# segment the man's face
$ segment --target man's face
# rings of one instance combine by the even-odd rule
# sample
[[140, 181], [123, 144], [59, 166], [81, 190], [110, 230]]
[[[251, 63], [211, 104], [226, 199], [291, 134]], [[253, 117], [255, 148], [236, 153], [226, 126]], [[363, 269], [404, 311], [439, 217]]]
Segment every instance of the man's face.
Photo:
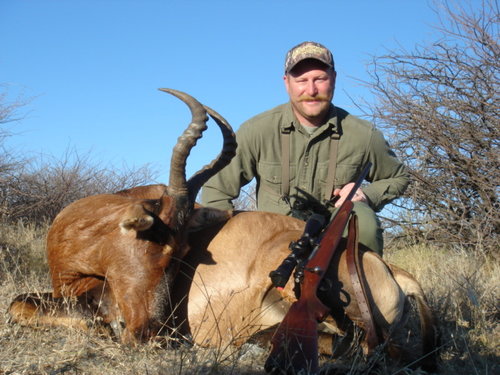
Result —
[[324, 123], [334, 91], [336, 74], [333, 70], [316, 60], [308, 59], [301, 62], [289, 73], [284, 76], [285, 84], [294, 112], [301, 124], [311, 126], [318, 126]]

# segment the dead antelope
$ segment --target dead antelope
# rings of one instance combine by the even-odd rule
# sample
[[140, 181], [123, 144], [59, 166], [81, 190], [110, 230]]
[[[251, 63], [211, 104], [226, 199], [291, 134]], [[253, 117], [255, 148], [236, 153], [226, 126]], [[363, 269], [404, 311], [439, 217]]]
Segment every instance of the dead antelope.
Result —
[[[163, 311], [164, 315], [157, 323], [162, 325], [169, 317], [173, 329], [201, 346], [222, 348], [233, 344], [241, 344], [254, 337], [273, 332], [273, 328], [280, 323], [295, 297], [290, 281], [282, 291], [273, 288], [268, 273], [275, 269], [289, 253], [288, 245], [299, 238], [304, 228], [304, 222], [287, 216], [264, 212], [241, 212], [233, 215], [226, 221], [202, 228], [193, 236], [184, 237], [184, 245], [189, 250], [171, 287], [170, 304], [171, 310]], [[417, 302], [421, 324], [422, 347], [420, 364], [429, 371], [436, 367], [436, 346], [437, 334], [433, 316], [419, 283], [407, 272], [395, 266], [386, 264], [377, 254], [363, 248], [362, 265], [368, 286], [369, 301], [376, 325], [381, 336], [388, 341], [389, 353], [400, 357], [405, 351], [391, 345], [391, 337], [405, 317], [405, 305], [409, 296]], [[363, 321], [355, 299], [345, 259], [345, 253], [342, 247], [335, 255], [325, 278], [330, 281], [328, 289], [321, 292], [321, 299], [331, 310], [331, 317], [321, 325], [321, 349], [326, 353], [332, 350], [331, 343], [333, 337], [346, 335], [353, 322], [363, 329]], [[18, 322], [37, 315], [39, 320], [44, 317], [43, 309], [38, 308], [34, 301], [19, 296], [11, 307], [10, 313]], [[161, 193], [162, 186], [138, 187], [121, 193], [135, 199], [150, 198]], [[101, 305], [113, 306], [113, 300], [109, 294], [101, 295]], [[214, 217], [230, 217], [225, 212], [218, 215], [211, 211]], [[88, 301], [79, 300], [78, 306], [87, 306]], [[96, 308], [92, 312], [102, 315], [103, 311]]]
[[[162, 184], [148, 187], [149, 196], [154, 192], [152, 200], [140, 195], [141, 189], [136, 189], [136, 197], [122, 193], [91, 196], [72, 203], [59, 213], [50, 227], [47, 238], [48, 261], [53, 285], [52, 296], [45, 296], [45, 300], [34, 295], [24, 295], [17, 297], [10, 307], [11, 320], [23, 323], [83, 325], [80, 320], [68, 320], [61, 311], [46, 316], [50, 306], [57, 305], [64, 297], [77, 298], [77, 305], [84, 306], [85, 311], [93, 310], [105, 321], [118, 328], [120, 319], [125, 320], [125, 328], [121, 336], [123, 342], [128, 343], [147, 338], [154, 334], [157, 328], [154, 323], [161, 312], [170, 284], [179, 266], [175, 260], [183, 257], [188, 248], [186, 244], [188, 236], [208, 225], [227, 218], [227, 214], [220, 211], [194, 207], [196, 196], [203, 184], [213, 175], [225, 166], [235, 154], [236, 144], [234, 134], [228, 123], [218, 114], [185, 93], [169, 89], [160, 89], [179, 98], [189, 106], [192, 114], [192, 121], [179, 139], [173, 150], [168, 188]], [[185, 173], [186, 161], [191, 150], [206, 128], [207, 112], [221, 128], [224, 141], [222, 150], [215, 160], [186, 181]]]

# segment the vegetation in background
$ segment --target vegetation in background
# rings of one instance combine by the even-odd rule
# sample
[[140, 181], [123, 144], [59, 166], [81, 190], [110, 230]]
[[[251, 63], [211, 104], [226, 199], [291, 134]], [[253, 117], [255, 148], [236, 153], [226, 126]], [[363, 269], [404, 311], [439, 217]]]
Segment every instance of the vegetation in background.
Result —
[[411, 50], [394, 50], [373, 59], [371, 67], [371, 81], [366, 83], [378, 100], [366, 109], [379, 127], [384, 128], [392, 147], [411, 171], [412, 183], [395, 212], [395, 224], [399, 225], [401, 235], [414, 241], [432, 241], [454, 247], [496, 252], [498, 248], [500, 228], [500, 97], [500, 37], [499, 26], [500, 14], [497, 1], [484, 0], [482, 11], [478, 12], [466, 8], [450, 7], [448, 2], [437, 5], [437, 11], [444, 17], [437, 30], [441, 35], [440, 39]]
[[154, 180], [155, 174], [147, 165], [139, 168], [115, 170], [101, 165], [92, 161], [89, 155], [79, 155], [68, 150], [64, 159], [56, 159], [50, 156], [42, 156], [37, 159], [20, 157], [13, 151], [5, 148], [5, 138], [12, 136], [12, 132], [8, 130], [6, 124], [12, 124], [23, 119], [23, 111], [29, 100], [19, 97], [9, 102], [9, 86], [0, 84], [0, 221], [11, 223], [15, 223], [20, 220], [34, 224], [42, 224], [53, 219], [65, 206], [74, 201], [90, 195], [115, 192], [127, 188], [149, 183]]

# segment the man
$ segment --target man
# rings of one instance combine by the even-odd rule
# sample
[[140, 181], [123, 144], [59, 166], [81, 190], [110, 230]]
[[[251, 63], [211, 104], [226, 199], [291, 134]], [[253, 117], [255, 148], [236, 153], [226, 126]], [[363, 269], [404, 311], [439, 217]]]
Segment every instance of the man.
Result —
[[383, 135], [368, 122], [357, 118], [331, 103], [334, 92], [336, 76], [333, 57], [330, 51], [320, 43], [304, 42], [291, 49], [286, 55], [284, 82], [290, 101], [254, 117], [242, 124], [236, 134], [238, 145], [237, 154], [228, 166], [207, 182], [202, 191], [202, 204], [222, 209], [232, 209], [232, 199], [237, 198], [242, 187], [256, 177], [257, 206], [259, 210], [270, 211], [306, 219], [311, 213], [321, 211], [327, 201], [336, 198], [335, 207], [340, 206], [366, 162], [371, 161], [372, 166], [366, 180], [371, 183], [359, 189], [353, 199], [355, 212], [358, 216], [360, 229], [359, 238], [360, 242], [382, 255], [383, 243], [382, 230], [375, 212], [380, 211], [384, 205], [401, 195], [408, 185], [407, 169], [398, 161], [384, 139]]

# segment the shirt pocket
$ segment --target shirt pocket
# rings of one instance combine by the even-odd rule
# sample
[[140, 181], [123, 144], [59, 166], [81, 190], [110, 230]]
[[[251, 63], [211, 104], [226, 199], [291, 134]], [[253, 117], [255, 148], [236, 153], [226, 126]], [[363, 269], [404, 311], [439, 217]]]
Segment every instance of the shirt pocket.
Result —
[[259, 162], [257, 172], [260, 177], [260, 189], [266, 192], [277, 196], [281, 196], [282, 171], [280, 163], [270, 162]]
[[359, 176], [361, 168], [361, 164], [339, 164], [337, 166], [335, 178], [335, 188], [341, 188], [345, 185], [351, 182], [355, 182]]
[[[284, 200], [281, 199], [283, 194], [282, 189], [282, 172], [281, 163], [273, 162], [261, 162], [258, 163], [257, 171], [259, 178], [259, 184], [258, 201], [260, 209], [268, 211], [283, 211], [283, 207], [288, 207]], [[295, 166], [290, 165], [290, 193], [292, 190], [294, 185], [295, 175]]]
[[[337, 164], [335, 173], [334, 188], [341, 188], [348, 183], [356, 181], [362, 168], [363, 158], [364, 155], [361, 153], [356, 154], [352, 154], [346, 159], [342, 160]], [[329, 163], [323, 162], [318, 165], [318, 173], [321, 184], [322, 190], [325, 190], [328, 173]]]

